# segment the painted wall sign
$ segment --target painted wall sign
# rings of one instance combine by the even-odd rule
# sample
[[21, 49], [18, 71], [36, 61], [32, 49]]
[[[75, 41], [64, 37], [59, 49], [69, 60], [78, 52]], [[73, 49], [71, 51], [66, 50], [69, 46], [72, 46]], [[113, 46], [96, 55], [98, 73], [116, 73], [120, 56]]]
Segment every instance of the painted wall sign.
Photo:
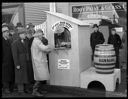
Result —
[[109, 11], [113, 10], [113, 9], [110, 3], [108, 4], [94, 4], [81, 6], [73, 6], [72, 9], [72, 13], [76, 13], [89, 12], [102, 11]]
[[58, 69], [70, 69], [70, 61], [67, 59], [58, 59]]
[[52, 30], [55, 31], [56, 29], [56, 28], [60, 27], [64, 27], [68, 29], [69, 31], [73, 28], [71, 24], [66, 22], [58, 21], [60, 22], [56, 22], [52, 27]]
[[[117, 19], [119, 15], [118, 15], [117, 11], [121, 11], [121, 12], [125, 11], [126, 7], [125, 8], [125, 4], [115, 3], [102, 3], [104, 4], [98, 3], [100, 4], [91, 4], [79, 6], [72, 6], [72, 17], [82, 20], [89, 19], [90, 17], [90, 19], [99, 17], [98, 15], [106, 16], [110, 18], [111, 20], [113, 17], [113, 13]], [[107, 19], [106, 17], [102, 17], [103, 19]]]
[[124, 7], [126, 7], [123, 3], [122, 5], [118, 3], [112, 3], [113, 7], [114, 5], [115, 10], [125, 10], [126, 8]]
[[[105, 4], [93, 4], [81, 6], [73, 6], [72, 9], [72, 13], [78, 13], [85, 12], [89, 12], [102, 11], [111, 11], [115, 9], [116, 10], [124, 10], [125, 8], [125, 6], [118, 3], [107, 3]], [[112, 4], [112, 5], [111, 6], [111, 4]]]
[[88, 13], [87, 18], [98, 18], [109, 19], [109, 17], [97, 14], [89, 14]]

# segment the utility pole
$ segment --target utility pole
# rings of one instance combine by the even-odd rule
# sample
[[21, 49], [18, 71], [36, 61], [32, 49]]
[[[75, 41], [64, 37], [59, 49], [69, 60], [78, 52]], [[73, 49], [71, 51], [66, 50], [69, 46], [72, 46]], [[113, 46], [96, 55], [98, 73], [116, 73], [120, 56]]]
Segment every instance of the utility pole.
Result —
[[57, 3], [54, 2], [50, 3], [50, 12], [56, 12], [56, 4]]

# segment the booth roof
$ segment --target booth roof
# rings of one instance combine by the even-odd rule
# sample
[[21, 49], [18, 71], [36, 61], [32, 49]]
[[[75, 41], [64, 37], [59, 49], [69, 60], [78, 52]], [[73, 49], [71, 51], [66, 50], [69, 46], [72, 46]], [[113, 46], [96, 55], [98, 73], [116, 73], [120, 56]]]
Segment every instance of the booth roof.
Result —
[[90, 25], [89, 26], [93, 24], [100, 24], [98, 23], [102, 20], [100, 19], [90, 20], [86, 20], [82, 21], [72, 17], [65, 15], [61, 13], [52, 12], [48, 11], [45, 11], [45, 12], [53, 15], [64, 19], [79, 25], [88, 25], [86, 26]]

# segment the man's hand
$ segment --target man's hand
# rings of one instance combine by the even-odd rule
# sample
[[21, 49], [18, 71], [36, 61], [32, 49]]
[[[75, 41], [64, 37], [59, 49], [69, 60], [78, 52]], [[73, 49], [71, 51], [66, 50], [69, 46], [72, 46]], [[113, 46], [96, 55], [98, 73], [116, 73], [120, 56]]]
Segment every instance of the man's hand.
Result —
[[17, 69], [20, 69], [20, 66], [16, 66]]

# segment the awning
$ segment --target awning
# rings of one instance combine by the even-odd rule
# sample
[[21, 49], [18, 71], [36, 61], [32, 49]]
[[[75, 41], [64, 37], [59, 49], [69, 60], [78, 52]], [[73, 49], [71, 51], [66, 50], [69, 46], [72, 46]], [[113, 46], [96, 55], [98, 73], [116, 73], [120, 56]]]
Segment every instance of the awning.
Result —
[[126, 7], [126, 3], [112, 3], [112, 4], [114, 7], [116, 12], [119, 17], [118, 22], [119, 25], [125, 27], [123, 28], [127, 29], [126, 24], [127, 26], [127, 11], [125, 7]]

